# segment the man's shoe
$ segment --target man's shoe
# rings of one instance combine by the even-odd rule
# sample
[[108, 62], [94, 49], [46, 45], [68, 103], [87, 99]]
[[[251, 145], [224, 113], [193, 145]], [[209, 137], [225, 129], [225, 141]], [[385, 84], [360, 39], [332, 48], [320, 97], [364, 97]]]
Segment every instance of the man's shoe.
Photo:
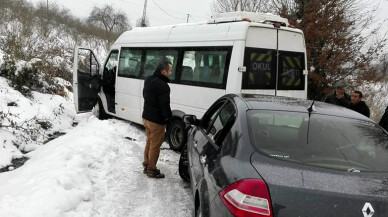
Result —
[[149, 168], [147, 170], [147, 176], [150, 178], [164, 178], [165, 176], [165, 175], [159, 172], [161, 171], [157, 169], [153, 169]]
[[[147, 174], [148, 166], [144, 165], [143, 166], [143, 173], [146, 174]], [[160, 170], [159, 169], [155, 169], [159, 172], [160, 174]]]
[[148, 166], [144, 165], [143, 166], [143, 173], [146, 174], [147, 174]]

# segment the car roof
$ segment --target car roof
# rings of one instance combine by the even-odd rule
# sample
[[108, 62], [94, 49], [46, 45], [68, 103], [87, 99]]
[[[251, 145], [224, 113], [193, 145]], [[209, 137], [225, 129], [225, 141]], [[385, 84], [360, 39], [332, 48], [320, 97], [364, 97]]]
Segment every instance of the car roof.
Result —
[[314, 108], [313, 113], [318, 114], [330, 115], [334, 116], [338, 116], [350, 118], [370, 120], [370, 119], [354, 111], [344, 107], [322, 102], [297, 98], [286, 97], [280, 96], [276, 96], [253, 94], [240, 94], [236, 95], [244, 101], [249, 109], [252, 110], [258, 109], [261, 110], [286, 111], [307, 113], [309, 111], [307, 110], [314, 102]]

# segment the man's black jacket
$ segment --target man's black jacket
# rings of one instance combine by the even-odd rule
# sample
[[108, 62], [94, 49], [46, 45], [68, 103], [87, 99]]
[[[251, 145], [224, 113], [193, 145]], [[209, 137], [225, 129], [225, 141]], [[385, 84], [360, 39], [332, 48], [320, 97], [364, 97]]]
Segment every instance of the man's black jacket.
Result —
[[351, 98], [349, 94], [345, 93], [344, 92], [344, 97], [342, 99], [338, 99], [336, 96], [336, 92], [334, 90], [334, 92], [330, 94], [325, 97], [324, 102], [341, 106], [345, 107], [349, 107], [350, 106], [350, 102]]
[[360, 101], [359, 103], [355, 104], [350, 104], [350, 107], [349, 108], [355, 111], [360, 113], [369, 118], [370, 116], [370, 110], [369, 108], [364, 101]]
[[385, 112], [380, 120], [379, 125], [385, 129], [387, 132], [388, 130], [388, 106], [385, 111]]
[[142, 118], [155, 123], [162, 125], [166, 125], [171, 121], [172, 115], [170, 104], [170, 88], [168, 84], [169, 79], [165, 76], [156, 71], [153, 75], [147, 78], [144, 83], [143, 93], [144, 101], [144, 106], [143, 111]]

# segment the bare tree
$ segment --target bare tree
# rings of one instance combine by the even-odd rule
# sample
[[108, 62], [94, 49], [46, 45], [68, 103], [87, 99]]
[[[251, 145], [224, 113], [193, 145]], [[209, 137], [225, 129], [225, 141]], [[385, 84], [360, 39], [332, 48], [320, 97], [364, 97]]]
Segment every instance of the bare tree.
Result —
[[217, 13], [228, 12], [239, 11], [260, 12], [268, 12], [273, 8], [269, 3], [273, 0], [215, 0], [212, 5], [211, 7], [212, 11]]
[[108, 5], [106, 5], [102, 8], [96, 7], [94, 7], [87, 20], [88, 23], [94, 25], [99, 26], [105, 29], [106, 32], [110, 39], [111, 43], [114, 39], [116, 37], [123, 32], [131, 29], [131, 27], [128, 21], [128, 18], [124, 12], [114, 10], [112, 6]]
[[363, 81], [375, 79], [377, 70], [373, 63], [379, 56], [387, 40], [386, 35], [377, 40], [378, 31], [384, 22], [373, 28], [374, 16], [376, 9], [373, 5], [369, 5], [360, 0], [296, 0], [298, 6], [289, 10], [286, 8], [281, 8], [281, 15], [287, 17], [293, 25], [303, 30], [305, 34], [308, 58], [308, 63], [314, 70], [309, 71], [309, 98], [318, 100], [330, 91], [329, 87], [334, 83], [341, 79], [352, 78], [354, 86], [360, 85]]
[[387, 75], [388, 71], [388, 53], [384, 53], [381, 57], [381, 70], [384, 77]]

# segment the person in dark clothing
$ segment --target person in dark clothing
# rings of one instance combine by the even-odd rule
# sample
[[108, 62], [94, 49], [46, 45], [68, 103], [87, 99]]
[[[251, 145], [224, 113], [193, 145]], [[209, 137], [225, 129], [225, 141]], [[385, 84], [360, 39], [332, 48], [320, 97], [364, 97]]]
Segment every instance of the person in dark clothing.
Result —
[[363, 100], [362, 102], [363, 93], [359, 91], [354, 91], [351, 96], [351, 103], [349, 107], [351, 109], [364, 115], [369, 118], [370, 116], [370, 110], [369, 108]]
[[387, 108], [386, 108], [384, 113], [380, 120], [379, 125], [387, 131], [388, 131], [388, 105]]
[[144, 151], [143, 171], [149, 178], [163, 178], [165, 177], [156, 166], [159, 156], [161, 146], [164, 140], [166, 124], [170, 122], [172, 118], [172, 114], [170, 106], [170, 88], [168, 84], [172, 69], [172, 64], [168, 61], [163, 61], [158, 64], [153, 75], [148, 77], [145, 81], [143, 91], [144, 103], [143, 114], [142, 112], [143, 123], [145, 127], [147, 137], [146, 144]]
[[336, 89], [334, 92], [330, 94], [325, 97], [324, 102], [341, 106], [345, 107], [349, 107], [351, 98], [349, 94], [345, 93], [345, 89], [346, 85], [344, 81], [340, 81], [336, 83]]

